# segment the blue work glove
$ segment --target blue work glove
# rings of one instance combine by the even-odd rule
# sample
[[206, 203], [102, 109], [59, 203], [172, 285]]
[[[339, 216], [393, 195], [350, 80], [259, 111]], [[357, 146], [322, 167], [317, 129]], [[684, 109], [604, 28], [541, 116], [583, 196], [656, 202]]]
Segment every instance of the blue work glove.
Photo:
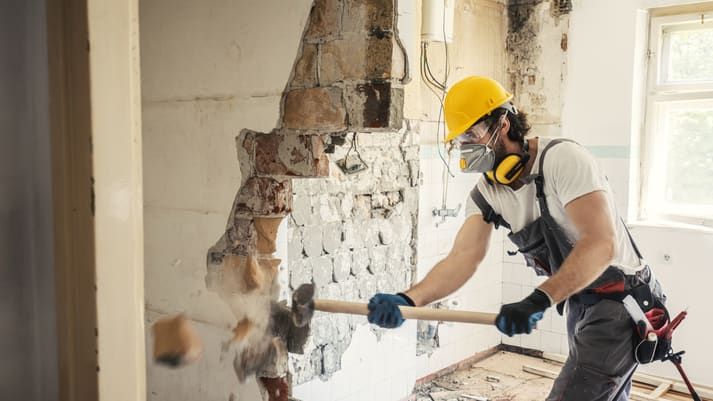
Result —
[[390, 294], [378, 293], [371, 298], [368, 304], [369, 313], [368, 314], [368, 321], [381, 327], [388, 328], [395, 328], [401, 326], [404, 321], [402, 314], [398, 306], [414, 306], [413, 301], [404, 294], [400, 293], [396, 294]]
[[536, 288], [531, 294], [521, 301], [504, 305], [501, 308], [500, 312], [496, 318], [496, 327], [503, 333], [511, 337], [516, 334], [520, 334], [525, 333], [530, 334], [537, 322], [542, 319], [544, 311], [552, 305], [549, 296], [544, 292]]

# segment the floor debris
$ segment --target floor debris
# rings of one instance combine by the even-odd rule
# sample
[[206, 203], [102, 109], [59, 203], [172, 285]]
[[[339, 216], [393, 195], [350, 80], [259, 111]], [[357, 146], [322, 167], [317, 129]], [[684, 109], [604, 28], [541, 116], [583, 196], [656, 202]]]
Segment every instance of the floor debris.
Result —
[[[541, 358], [503, 351], [497, 353], [472, 365], [441, 376], [420, 384], [415, 387], [411, 401], [529, 401], [544, 400], [549, 393], [553, 380], [561, 369], [563, 358]], [[630, 400], [682, 401], [691, 399], [689, 395], [674, 391], [676, 387], [669, 382], [662, 383], [661, 379], [655, 380], [650, 376], [641, 375], [649, 379], [644, 382], [635, 381]], [[707, 395], [706, 390], [702, 392], [698, 389], [699, 395]], [[704, 400], [713, 401], [710, 397], [703, 397]]]

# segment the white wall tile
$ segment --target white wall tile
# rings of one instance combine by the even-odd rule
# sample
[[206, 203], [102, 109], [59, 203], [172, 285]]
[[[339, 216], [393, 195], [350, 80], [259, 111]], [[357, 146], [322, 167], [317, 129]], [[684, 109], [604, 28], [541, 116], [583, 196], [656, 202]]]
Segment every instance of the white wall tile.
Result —
[[520, 335], [515, 335], [511, 337], [505, 336], [507, 335], [502, 335], [502, 342], [503, 344], [515, 346], [520, 347], [522, 346], [522, 336]]
[[524, 348], [536, 350], [541, 350], [542, 345], [541, 336], [541, 330], [535, 329], [529, 334], [521, 334], [521, 346]]
[[545, 352], [557, 353], [561, 353], [561, 345], [563, 338], [562, 334], [550, 332], [551, 331], [541, 330], [541, 350]]

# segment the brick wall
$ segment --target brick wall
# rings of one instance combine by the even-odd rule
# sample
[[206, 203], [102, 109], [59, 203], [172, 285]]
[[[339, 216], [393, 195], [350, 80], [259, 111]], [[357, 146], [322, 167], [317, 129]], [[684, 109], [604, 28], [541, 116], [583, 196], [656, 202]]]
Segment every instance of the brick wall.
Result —
[[[302, 283], [313, 282], [320, 297], [366, 300], [377, 291], [393, 291], [407, 286], [411, 279], [415, 256], [414, 235], [417, 213], [417, 198], [418, 151], [411, 133], [402, 131], [404, 58], [395, 36], [395, 5], [393, 0], [315, 0], [293, 70], [282, 97], [280, 119], [276, 128], [267, 134], [244, 129], [236, 139], [242, 178], [224, 234], [208, 252], [206, 281], [208, 288], [218, 294], [230, 307], [238, 322], [230, 348], [234, 354], [234, 366], [239, 379], [256, 372], [269, 399], [286, 399], [284, 392], [276, 391], [289, 383], [284, 337], [276, 326], [278, 265], [288, 263], [289, 291]], [[341, 355], [348, 345], [355, 325], [352, 317], [338, 316], [317, 317], [311, 324], [312, 333], [301, 350], [305, 356], [290, 356], [290, 365], [297, 382], [304, 382], [316, 376], [326, 377], [338, 370]], [[328, 162], [358, 151], [368, 166], [367, 170], [347, 176]], [[285, 217], [289, 218], [289, 263], [275, 258], [277, 228]], [[351, 144], [356, 135], [356, 151]]]

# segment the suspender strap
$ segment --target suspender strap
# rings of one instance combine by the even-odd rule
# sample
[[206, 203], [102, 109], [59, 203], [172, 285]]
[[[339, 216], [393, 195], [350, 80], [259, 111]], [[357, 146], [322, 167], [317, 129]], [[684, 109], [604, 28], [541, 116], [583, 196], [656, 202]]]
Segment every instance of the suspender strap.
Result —
[[496, 213], [490, 205], [485, 199], [480, 191], [477, 186], [472, 190], [470, 195], [471, 197], [482, 212], [484, 221], [488, 223], [492, 223], [497, 230], [501, 226], [503, 226], [510, 230], [510, 224], [500, 215]]
[[621, 221], [625, 229], [631, 244], [637, 256], [640, 260], [643, 260], [643, 257], [634, 240], [626, 224], [623, 219], [621, 217]]

